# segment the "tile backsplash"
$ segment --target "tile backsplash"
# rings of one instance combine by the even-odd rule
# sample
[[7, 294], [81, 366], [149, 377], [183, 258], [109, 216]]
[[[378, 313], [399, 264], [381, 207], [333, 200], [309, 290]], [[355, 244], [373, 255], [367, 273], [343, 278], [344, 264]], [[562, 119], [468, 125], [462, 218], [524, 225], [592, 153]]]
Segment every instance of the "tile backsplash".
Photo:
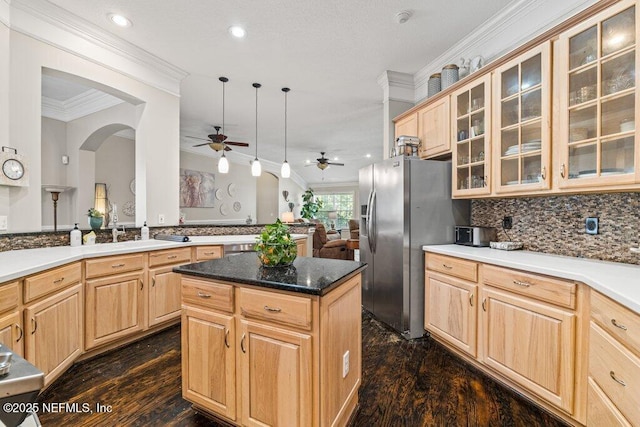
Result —
[[[611, 193], [607, 194], [585, 194], [579, 195], [500, 199], [485, 199], [473, 200], [471, 204], [471, 223], [475, 226], [497, 227], [498, 241], [521, 241], [524, 245], [524, 249], [539, 252], [635, 264], [640, 264], [640, 254], [631, 253], [629, 248], [640, 246], [640, 193]], [[599, 217], [599, 235], [590, 235], [585, 233], [585, 221], [587, 217]], [[508, 237], [501, 228], [503, 216], [513, 216], [513, 228], [507, 231]]]

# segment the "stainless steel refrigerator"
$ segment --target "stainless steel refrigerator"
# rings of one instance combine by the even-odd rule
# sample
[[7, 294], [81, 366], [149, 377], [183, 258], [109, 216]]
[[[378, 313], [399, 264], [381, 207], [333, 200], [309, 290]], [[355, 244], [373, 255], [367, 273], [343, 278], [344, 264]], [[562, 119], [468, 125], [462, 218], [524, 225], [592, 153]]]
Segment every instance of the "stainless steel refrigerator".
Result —
[[469, 225], [470, 205], [467, 200], [451, 200], [451, 163], [446, 161], [433, 161], [421, 160], [415, 157], [394, 157], [359, 170], [359, 190], [361, 203], [360, 208], [360, 260], [369, 264], [363, 273], [362, 296], [363, 307], [379, 319], [397, 330], [408, 340], [424, 335], [424, 253], [421, 248], [426, 244], [445, 244], [454, 242], [454, 225]]

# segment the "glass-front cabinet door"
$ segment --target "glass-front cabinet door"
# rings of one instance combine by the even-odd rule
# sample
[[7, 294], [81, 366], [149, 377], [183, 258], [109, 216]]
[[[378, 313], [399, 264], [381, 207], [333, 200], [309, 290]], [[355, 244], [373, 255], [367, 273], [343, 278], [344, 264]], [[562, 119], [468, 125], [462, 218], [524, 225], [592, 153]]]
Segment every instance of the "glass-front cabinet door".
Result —
[[491, 192], [490, 160], [491, 134], [490, 130], [491, 116], [491, 75], [487, 74], [453, 93], [451, 97], [451, 114], [452, 130], [451, 134], [452, 142], [452, 192], [454, 197], [463, 197], [485, 195]]
[[520, 192], [527, 192], [550, 189], [550, 95], [551, 81], [550, 42], [546, 42], [505, 64], [495, 71], [493, 84], [494, 114], [494, 188], [497, 193]]
[[634, 1], [623, 1], [581, 24], [560, 36], [558, 57], [561, 69], [559, 86], [560, 92], [560, 109], [559, 162], [558, 169], [560, 187], [596, 187], [626, 185], [639, 182], [638, 163], [639, 158], [636, 125], [638, 118], [638, 96], [636, 70], [638, 63], [636, 44], [638, 39], [637, 8]]

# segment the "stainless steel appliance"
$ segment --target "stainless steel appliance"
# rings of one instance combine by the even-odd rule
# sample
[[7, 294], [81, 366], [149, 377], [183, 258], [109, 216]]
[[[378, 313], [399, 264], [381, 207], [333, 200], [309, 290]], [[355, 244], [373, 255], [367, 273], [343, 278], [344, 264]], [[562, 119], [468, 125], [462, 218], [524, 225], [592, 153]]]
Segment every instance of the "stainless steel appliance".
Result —
[[470, 206], [468, 201], [451, 199], [451, 163], [442, 161], [427, 161], [412, 157], [395, 157], [359, 170], [359, 186], [360, 200], [365, 203], [360, 206], [360, 260], [369, 264], [363, 273], [363, 307], [401, 333], [407, 340], [424, 335], [424, 254], [421, 248], [426, 244], [445, 244], [454, 242], [454, 226], [469, 223]]
[[486, 247], [490, 245], [490, 242], [496, 240], [496, 229], [491, 227], [455, 226], [455, 243], [461, 245], [481, 247]]
[[[28, 425], [40, 425], [36, 412], [30, 412], [34, 410], [34, 403], [44, 384], [44, 374], [38, 369], [21, 357], [16, 354], [11, 354], [10, 361], [10, 367], [0, 378], [0, 426], [14, 427], [20, 425], [29, 416], [33, 421]], [[0, 353], [4, 354], [11, 353], [10, 349], [0, 344]]]

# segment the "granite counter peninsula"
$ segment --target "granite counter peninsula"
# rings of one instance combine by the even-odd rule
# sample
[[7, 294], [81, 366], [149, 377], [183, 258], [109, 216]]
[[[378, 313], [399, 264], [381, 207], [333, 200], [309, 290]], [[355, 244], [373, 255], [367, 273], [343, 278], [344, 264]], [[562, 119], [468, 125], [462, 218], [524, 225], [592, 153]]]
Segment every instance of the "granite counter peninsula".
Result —
[[346, 425], [356, 408], [361, 380], [361, 273], [367, 264], [351, 261], [298, 257], [290, 267], [262, 267], [255, 253], [245, 253], [215, 260], [175, 267], [174, 271], [182, 275], [182, 392], [185, 399], [193, 403], [196, 409], [237, 425], [287, 425], [310, 426]]

